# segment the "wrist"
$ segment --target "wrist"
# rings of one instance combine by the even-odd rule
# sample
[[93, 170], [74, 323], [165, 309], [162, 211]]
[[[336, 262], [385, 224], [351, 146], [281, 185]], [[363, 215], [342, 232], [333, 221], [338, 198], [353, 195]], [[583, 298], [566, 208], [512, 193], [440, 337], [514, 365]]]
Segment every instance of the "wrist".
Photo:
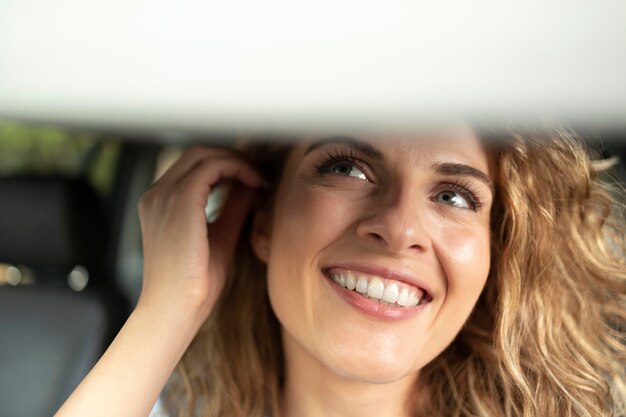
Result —
[[149, 322], [154, 326], [172, 329], [178, 334], [191, 334], [190, 341], [209, 315], [204, 310], [200, 303], [195, 303], [189, 300], [185, 301], [171, 297], [162, 297], [150, 296], [142, 294], [139, 299], [132, 315], [137, 316], [143, 321]]

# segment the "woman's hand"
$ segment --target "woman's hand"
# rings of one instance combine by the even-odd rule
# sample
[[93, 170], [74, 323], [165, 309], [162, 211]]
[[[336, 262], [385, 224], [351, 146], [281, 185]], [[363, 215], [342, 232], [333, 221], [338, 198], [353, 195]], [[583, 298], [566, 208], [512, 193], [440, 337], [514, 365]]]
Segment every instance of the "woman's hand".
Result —
[[[144, 252], [144, 270], [143, 287], [137, 307], [151, 309], [171, 309], [193, 315], [201, 323], [209, 314], [223, 287], [245, 217], [250, 209], [255, 188], [261, 186], [264, 181], [251, 167], [229, 150], [202, 147], [193, 147], [184, 152], [181, 157], [140, 199], [139, 206]], [[217, 221], [211, 224], [206, 223], [205, 208], [209, 193], [219, 184], [232, 181], [233, 187]]]
[[[143, 238], [145, 266], [143, 286], [138, 305], [103, 356], [72, 394], [57, 413], [56, 417], [101, 416], [146, 416], [154, 404], [167, 379], [191, 342], [198, 328], [209, 314], [222, 289], [244, 219], [251, 206], [254, 190], [264, 182], [253, 169], [230, 151], [200, 147], [195, 147], [188, 150], [141, 199], [139, 207]], [[204, 208], [210, 191], [219, 183], [231, 181], [235, 184], [218, 220], [209, 226], [206, 221]]]

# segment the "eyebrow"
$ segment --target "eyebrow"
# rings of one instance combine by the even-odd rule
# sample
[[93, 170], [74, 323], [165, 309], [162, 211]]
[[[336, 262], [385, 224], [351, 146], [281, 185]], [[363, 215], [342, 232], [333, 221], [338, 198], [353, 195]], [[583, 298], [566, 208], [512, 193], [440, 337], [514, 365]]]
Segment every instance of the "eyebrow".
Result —
[[376, 160], [384, 160], [383, 153], [375, 147], [369, 144], [348, 136], [332, 136], [321, 140], [312, 144], [305, 152], [304, 156], [316, 149], [328, 144], [339, 143], [349, 146]]
[[433, 170], [439, 174], [455, 176], [466, 176], [474, 178], [480, 181], [489, 187], [493, 194], [495, 190], [495, 187], [491, 179], [483, 172], [470, 166], [464, 164], [447, 162], [440, 163], [433, 164]]
[[[476, 179], [488, 186], [493, 194], [495, 191], [495, 187], [491, 179], [484, 172], [465, 164], [450, 162], [441, 162], [433, 165], [433, 170], [438, 173], [443, 175], [458, 176], [468, 176]], [[328, 144], [338, 143], [350, 146], [362, 152], [375, 160], [384, 160], [384, 156], [382, 152], [375, 147], [367, 143], [348, 136], [332, 136], [318, 141], [309, 146], [303, 155], [305, 155], [319, 148]]]

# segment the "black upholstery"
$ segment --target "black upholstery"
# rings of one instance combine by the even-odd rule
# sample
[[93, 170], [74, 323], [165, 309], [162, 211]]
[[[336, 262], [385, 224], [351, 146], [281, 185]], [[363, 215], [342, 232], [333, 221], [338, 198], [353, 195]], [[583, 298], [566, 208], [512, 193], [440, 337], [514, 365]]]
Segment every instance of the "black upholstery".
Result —
[[93, 294], [78, 294], [59, 289], [34, 287], [0, 288], [0, 332], [2, 340], [0, 346], [0, 415], [7, 417], [21, 417], [52, 416], [100, 356], [105, 342], [105, 331], [108, 319], [106, 308], [101, 299]]
[[83, 181], [51, 177], [11, 177], [0, 179], [0, 258], [0, 262], [49, 267], [64, 267], [82, 264], [92, 268], [102, 267], [98, 263], [102, 258], [106, 237], [105, 219], [102, 210], [102, 205], [92, 188]]
[[[126, 304], [109, 283], [104, 263], [106, 244], [106, 221], [100, 200], [91, 188], [82, 181], [57, 178], [20, 177], [16, 178], [0, 178], [0, 262], [31, 267], [37, 272], [35, 284], [15, 286], [0, 286], [0, 417], [28, 417], [51, 416], [96, 362], [121, 324], [126, 312]], [[74, 292], [67, 285], [67, 275], [75, 265], [83, 265], [89, 272], [89, 283], [84, 292]]]

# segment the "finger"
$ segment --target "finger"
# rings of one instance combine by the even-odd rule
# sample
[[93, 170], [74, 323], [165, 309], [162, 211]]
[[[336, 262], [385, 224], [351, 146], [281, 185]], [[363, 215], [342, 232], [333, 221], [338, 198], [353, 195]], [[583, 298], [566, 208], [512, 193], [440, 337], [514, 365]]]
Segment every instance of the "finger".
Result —
[[209, 237], [211, 244], [211, 248], [218, 248], [226, 262], [230, 262], [240, 236], [242, 228], [248, 215], [251, 211], [256, 191], [240, 184], [233, 184], [227, 199], [216, 222], [209, 226]]
[[232, 158], [226, 159], [211, 159], [198, 162], [192, 169], [177, 185], [180, 190], [186, 193], [196, 194], [199, 198], [199, 202], [204, 206], [211, 188], [220, 182], [227, 180], [237, 180], [249, 187], [255, 188], [264, 184], [262, 177], [250, 166], [241, 160]]
[[235, 153], [229, 149], [210, 147], [197, 145], [186, 149], [182, 154], [165, 173], [162, 177], [163, 181], [175, 181], [186, 175], [193, 167], [203, 160], [211, 158], [225, 158], [234, 157]]

